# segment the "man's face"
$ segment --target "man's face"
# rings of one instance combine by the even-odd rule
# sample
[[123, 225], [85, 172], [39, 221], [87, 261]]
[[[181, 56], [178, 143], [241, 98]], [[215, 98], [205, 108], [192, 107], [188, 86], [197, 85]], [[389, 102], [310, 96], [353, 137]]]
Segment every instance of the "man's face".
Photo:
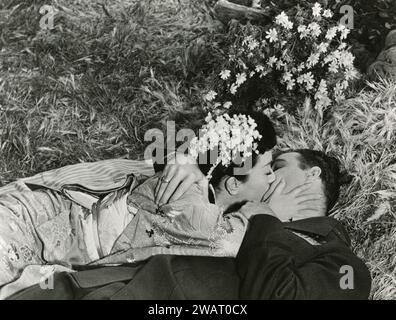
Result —
[[278, 155], [274, 160], [272, 164], [272, 168], [275, 174], [277, 179], [282, 177], [286, 183], [285, 192], [287, 192], [298, 186], [304, 184], [307, 180], [307, 172], [300, 168], [299, 154], [295, 152], [289, 152]]
[[271, 167], [272, 159], [272, 151], [268, 151], [263, 154], [259, 154], [256, 164], [249, 171], [247, 180], [241, 184], [240, 188], [238, 193], [241, 198], [248, 201], [260, 201], [265, 193], [269, 188], [270, 184], [275, 181], [275, 176], [273, 171]]

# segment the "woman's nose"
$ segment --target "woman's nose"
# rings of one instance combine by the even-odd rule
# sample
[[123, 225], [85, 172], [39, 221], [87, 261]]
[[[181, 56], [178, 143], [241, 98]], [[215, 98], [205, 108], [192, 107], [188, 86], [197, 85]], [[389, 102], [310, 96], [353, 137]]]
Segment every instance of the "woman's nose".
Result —
[[272, 171], [272, 168], [271, 171], [268, 177], [268, 181], [269, 183], [273, 183], [276, 179], [275, 173]]

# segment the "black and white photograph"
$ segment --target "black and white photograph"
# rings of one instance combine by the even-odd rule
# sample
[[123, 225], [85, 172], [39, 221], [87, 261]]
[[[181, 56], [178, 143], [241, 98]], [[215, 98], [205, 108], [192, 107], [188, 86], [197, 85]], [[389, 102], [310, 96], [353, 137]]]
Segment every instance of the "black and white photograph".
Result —
[[[189, 315], [252, 315], [251, 300], [396, 300], [396, 0], [0, 0], [0, 300], [114, 300], [145, 301], [141, 314], [182, 318]], [[180, 300], [194, 301], [186, 307]]]

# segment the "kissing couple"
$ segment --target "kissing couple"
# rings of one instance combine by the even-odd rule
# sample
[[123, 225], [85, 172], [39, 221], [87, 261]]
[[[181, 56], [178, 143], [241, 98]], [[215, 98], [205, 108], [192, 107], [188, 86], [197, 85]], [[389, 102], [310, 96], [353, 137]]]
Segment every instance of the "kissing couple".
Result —
[[[319, 151], [309, 150], [291, 150], [273, 153], [276, 142], [276, 134], [272, 123], [264, 114], [253, 112], [240, 112], [207, 118], [203, 137], [192, 141], [189, 155], [175, 154], [168, 156], [168, 163], [164, 165], [117, 159], [69, 166], [19, 180], [0, 189], [0, 297], [16, 299], [38, 298], [43, 299], [368, 299], [372, 280], [366, 266], [352, 251], [348, 234], [339, 221], [327, 216], [337, 201], [346, 174], [341, 173], [339, 161]], [[42, 290], [42, 266], [52, 266], [53, 290]], [[214, 148], [219, 152], [215, 164], [199, 165], [198, 157], [208, 158]]]

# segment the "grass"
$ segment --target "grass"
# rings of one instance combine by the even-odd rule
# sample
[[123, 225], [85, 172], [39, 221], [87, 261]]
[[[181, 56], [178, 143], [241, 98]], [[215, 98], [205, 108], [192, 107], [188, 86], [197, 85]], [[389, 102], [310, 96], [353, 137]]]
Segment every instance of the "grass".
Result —
[[30, 2], [16, 0], [3, 2], [0, 6], [0, 71], [0, 110], [1, 136], [0, 181], [3, 185], [19, 176], [26, 176], [36, 172], [71, 163], [117, 157], [137, 158], [142, 155], [145, 144], [144, 133], [150, 128], [157, 127], [162, 128], [166, 120], [186, 117], [193, 112], [203, 79], [202, 71], [196, 72], [196, 60], [210, 71], [210, 59], [205, 59], [205, 54], [195, 53], [201, 35], [212, 33], [214, 28], [209, 16], [199, 12], [189, 2], [168, 1], [166, 6], [162, 1], [134, 1], [114, 0], [101, 7], [98, 1], [85, 2], [69, 0], [52, 2], [59, 10], [55, 20], [55, 29], [51, 31], [41, 30], [39, 8], [48, 1], [38, 0]]
[[[144, 133], [151, 128], [164, 128], [167, 120], [176, 120], [179, 127], [196, 127], [203, 115], [200, 106], [201, 89], [206, 88], [221, 50], [222, 30], [202, 1], [174, 0], [110, 0], [104, 1], [54, 0], [3, 0], [0, 4], [0, 185], [39, 172], [79, 162], [121, 157], [135, 159], [142, 158], [145, 146]], [[307, 147], [326, 150], [339, 156], [347, 170], [355, 176], [353, 182], [343, 190], [342, 197], [334, 212], [335, 216], [345, 222], [351, 234], [356, 253], [366, 261], [374, 278], [372, 299], [396, 299], [396, 261], [395, 257], [396, 237], [395, 203], [396, 169], [395, 157], [396, 151], [396, 83], [383, 81], [369, 86], [342, 105], [336, 107], [332, 118], [325, 122], [322, 116], [311, 112], [309, 106], [300, 106], [298, 115], [277, 121], [283, 147]], [[41, 30], [39, 9], [42, 5], [52, 3], [59, 11], [55, 20], [55, 29], [50, 31]]]

